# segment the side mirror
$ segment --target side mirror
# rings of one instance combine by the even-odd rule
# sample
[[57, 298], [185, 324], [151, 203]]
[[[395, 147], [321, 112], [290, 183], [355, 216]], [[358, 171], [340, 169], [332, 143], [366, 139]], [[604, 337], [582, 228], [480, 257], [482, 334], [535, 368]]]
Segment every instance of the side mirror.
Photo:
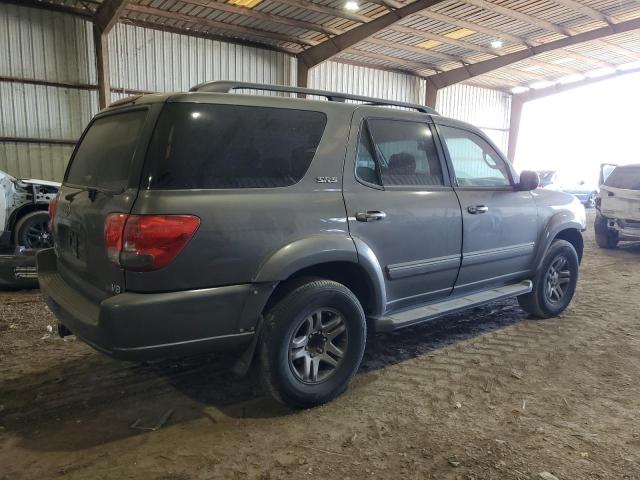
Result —
[[533, 171], [523, 171], [520, 175], [520, 182], [518, 186], [518, 190], [523, 191], [530, 191], [538, 188], [540, 182], [539, 177], [537, 172]]

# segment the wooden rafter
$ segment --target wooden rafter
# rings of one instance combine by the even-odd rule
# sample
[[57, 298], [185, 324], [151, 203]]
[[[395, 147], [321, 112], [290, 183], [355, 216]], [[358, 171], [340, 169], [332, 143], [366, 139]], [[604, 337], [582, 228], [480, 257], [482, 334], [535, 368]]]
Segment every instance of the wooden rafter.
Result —
[[498, 56], [504, 53], [499, 50], [488, 46], [484, 46], [462, 40], [454, 39], [415, 28], [402, 25], [393, 25], [391, 29], [399, 32], [406, 33], [447, 44], [457, 46], [472, 51]]
[[104, 0], [100, 5], [94, 16], [94, 23], [105, 36], [113, 27], [117, 22], [119, 18], [128, 4], [130, 0]]
[[370, 37], [365, 40], [365, 42], [387, 47], [389, 48], [401, 50], [426, 56], [463, 64], [472, 63], [467, 59], [466, 59], [443, 53], [430, 49], [426, 49], [400, 42], [395, 42], [375, 37]]
[[309, 68], [333, 57], [341, 52], [346, 50], [352, 47], [358, 43], [395, 24], [401, 20], [438, 3], [442, 0], [417, 0], [412, 3], [382, 15], [370, 21], [345, 32], [307, 50], [298, 55], [298, 59], [303, 62]]
[[574, 45], [600, 39], [610, 35], [640, 29], [640, 17], [613, 25], [592, 30], [557, 40], [524, 50], [507, 54], [501, 57], [494, 58], [427, 77], [429, 83], [436, 88], [441, 88], [481, 75], [542, 53], [564, 48]]
[[345, 52], [356, 52], [361, 55], [365, 55], [371, 58], [394, 63], [398, 65], [403, 65], [412, 67], [417, 71], [426, 70], [430, 70], [434, 72], [442, 72], [442, 69], [428, 62], [421, 62], [388, 55], [375, 52], [363, 51], [356, 47], [352, 47]]
[[371, 17], [364, 15], [343, 10], [329, 7], [306, 0], [274, 0], [279, 3], [300, 8], [311, 11], [349, 20], [359, 23], [365, 23], [371, 20]]

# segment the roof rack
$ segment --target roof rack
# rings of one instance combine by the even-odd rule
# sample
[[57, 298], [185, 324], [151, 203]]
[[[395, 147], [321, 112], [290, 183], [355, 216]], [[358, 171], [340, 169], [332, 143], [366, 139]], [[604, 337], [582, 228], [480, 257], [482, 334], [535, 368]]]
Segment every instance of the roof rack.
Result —
[[403, 102], [393, 101], [363, 96], [298, 87], [279, 85], [261, 84], [257, 83], [226, 81], [212, 81], [199, 84], [191, 88], [189, 92], [203, 92], [230, 93], [231, 91], [240, 89], [247, 90], [259, 90], [321, 96], [326, 98], [330, 101], [339, 102], [350, 100], [360, 101], [368, 105], [383, 106], [393, 106], [413, 109], [423, 113], [434, 114], [438, 114], [435, 110], [427, 106]]

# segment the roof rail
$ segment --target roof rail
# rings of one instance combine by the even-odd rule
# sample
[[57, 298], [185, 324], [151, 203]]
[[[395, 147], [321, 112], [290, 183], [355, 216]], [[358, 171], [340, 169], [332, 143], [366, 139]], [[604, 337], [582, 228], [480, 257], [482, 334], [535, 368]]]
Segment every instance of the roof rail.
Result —
[[394, 106], [417, 110], [422, 113], [437, 114], [435, 110], [429, 107], [422, 105], [396, 101], [387, 100], [364, 96], [319, 90], [299, 87], [242, 82], [226, 81], [212, 81], [199, 84], [191, 88], [189, 92], [204, 92], [229, 93], [233, 90], [243, 89], [250, 90], [259, 90], [321, 96], [326, 98], [330, 101], [343, 102], [346, 100], [353, 100], [360, 101], [366, 104], [380, 106]]

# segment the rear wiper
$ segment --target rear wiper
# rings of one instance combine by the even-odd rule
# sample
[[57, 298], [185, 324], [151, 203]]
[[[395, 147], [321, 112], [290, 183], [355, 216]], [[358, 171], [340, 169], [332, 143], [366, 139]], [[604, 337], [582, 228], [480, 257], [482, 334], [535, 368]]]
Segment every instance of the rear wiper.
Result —
[[65, 195], [65, 199], [68, 201], [72, 201], [77, 195], [83, 192], [88, 192], [89, 197], [92, 201], [95, 200], [98, 192], [111, 197], [117, 194], [122, 193], [122, 191], [118, 192], [105, 189], [97, 187], [81, 187], [78, 191], [70, 193]]

